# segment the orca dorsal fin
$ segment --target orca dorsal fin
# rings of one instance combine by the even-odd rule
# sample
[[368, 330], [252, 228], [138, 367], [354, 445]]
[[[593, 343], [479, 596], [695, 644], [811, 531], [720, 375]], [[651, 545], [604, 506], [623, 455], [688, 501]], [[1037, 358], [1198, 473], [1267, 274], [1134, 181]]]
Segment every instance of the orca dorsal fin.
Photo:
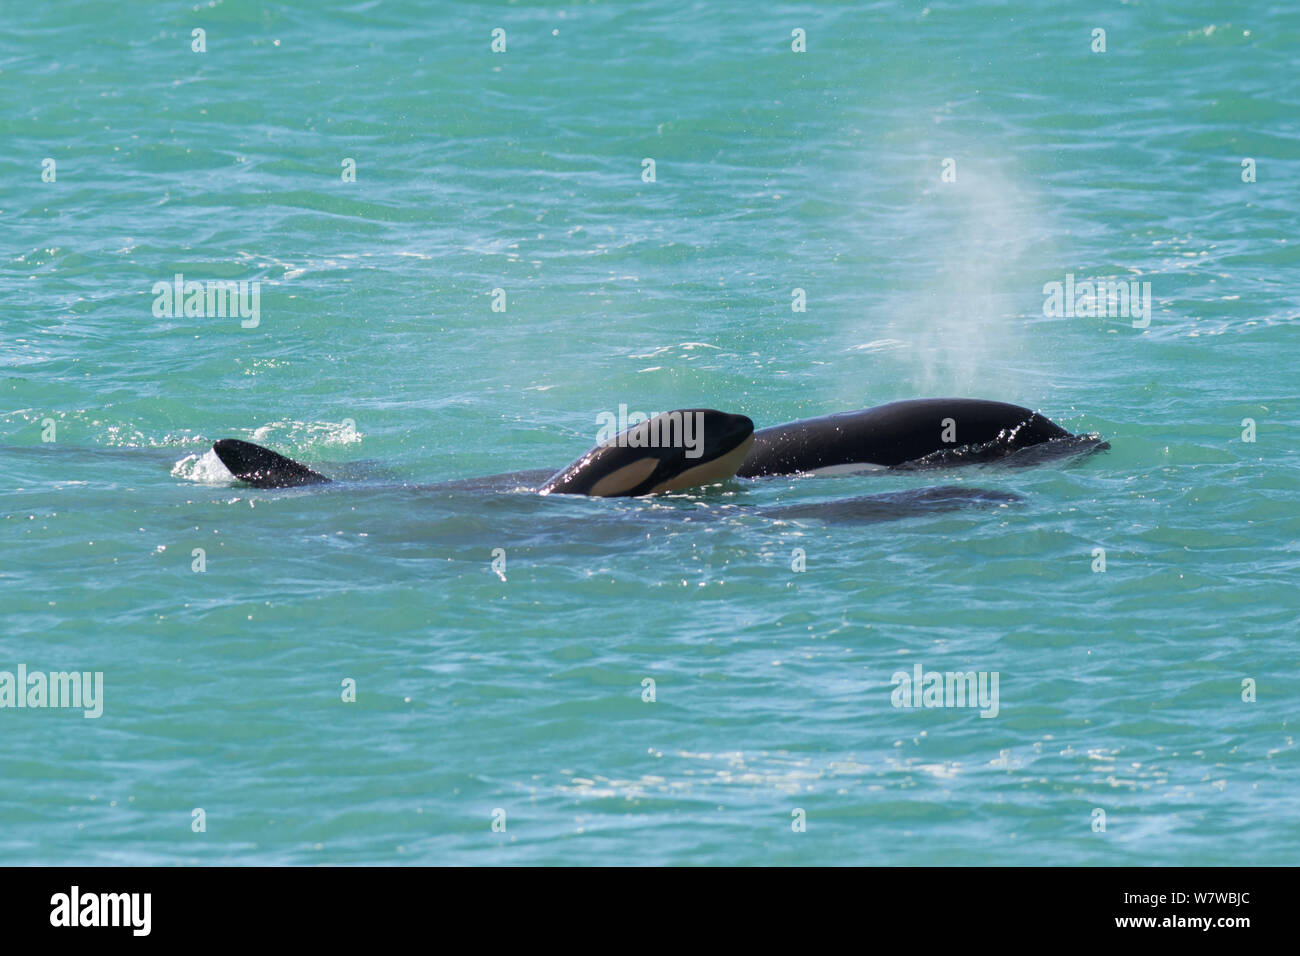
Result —
[[213, 443], [213, 450], [226, 468], [238, 479], [258, 488], [283, 488], [330, 482], [330, 479], [291, 459], [261, 446], [238, 439], [221, 439]]

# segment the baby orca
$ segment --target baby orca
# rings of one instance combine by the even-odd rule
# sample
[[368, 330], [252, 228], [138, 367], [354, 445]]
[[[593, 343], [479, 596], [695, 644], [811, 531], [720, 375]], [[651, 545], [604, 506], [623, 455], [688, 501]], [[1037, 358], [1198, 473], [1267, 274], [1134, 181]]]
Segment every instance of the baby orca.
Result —
[[[593, 448], [554, 475], [537, 490], [540, 495], [565, 494], [605, 497], [638, 496], [676, 490], [722, 481], [733, 476], [752, 446], [754, 427], [750, 418], [709, 409], [681, 409], [661, 414], [627, 429]], [[329, 483], [331, 479], [300, 463], [261, 446], [237, 439], [221, 439], [213, 444], [213, 451], [235, 478], [258, 488], [284, 488]]]
[[733, 476], [751, 448], [754, 432], [753, 422], [747, 417], [709, 409], [686, 409], [663, 413], [636, 425], [599, 444], [559, 472], [541, 487], [539, 494], [577, 494], [603, 497], [640, 496], [719, 482]]

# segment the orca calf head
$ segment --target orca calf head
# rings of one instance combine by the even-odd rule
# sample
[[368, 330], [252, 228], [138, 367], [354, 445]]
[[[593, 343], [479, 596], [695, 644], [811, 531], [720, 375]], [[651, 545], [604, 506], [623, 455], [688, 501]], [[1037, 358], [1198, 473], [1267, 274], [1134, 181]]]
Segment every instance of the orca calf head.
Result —
[[683, 409], [662, 413], [599, 444], [556, 474], [539, 490], [540, 494], [575, 494], [603, 497], [640, 496], [719, 482], [733, 476], [753, 445], [753, 422], [747, 417], [709, 409]]

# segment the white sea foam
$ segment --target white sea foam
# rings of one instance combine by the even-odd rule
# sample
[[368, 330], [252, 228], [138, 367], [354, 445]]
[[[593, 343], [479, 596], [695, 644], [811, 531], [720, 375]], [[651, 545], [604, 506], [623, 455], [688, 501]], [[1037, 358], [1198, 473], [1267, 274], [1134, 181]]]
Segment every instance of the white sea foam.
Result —
[[234, 480], [234, 476], [222, 463], [213, 450], [209, 449], [204, 455], [189, 455], [175, 463], [170, 473], [175, 477], [201, 484], [218, 485], [228, 485]]
[[256, 429], [250, 439], [258, 443], [291, 446], [299, 450], [305, 446], [344, 445], [360, 443], [362, 436], [353, 420], [347, 418], [342, 422], [302, 422], [285, 420], [268, 423]]

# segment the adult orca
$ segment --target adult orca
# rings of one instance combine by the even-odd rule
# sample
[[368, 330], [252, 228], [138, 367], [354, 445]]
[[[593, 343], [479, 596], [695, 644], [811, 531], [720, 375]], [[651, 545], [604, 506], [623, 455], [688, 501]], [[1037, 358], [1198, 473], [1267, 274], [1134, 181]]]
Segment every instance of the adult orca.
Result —
[[[565, 494], [604, 497], [641, 496], [718, 482], [731, 477], [744, 460], [753, 442], [754, 426], [750, 418], [710, 409], [679, 409], [652, 417], [597, 445], [558, 472], [530, 471], [444, 484], [448, 487], [464, 486], [482, 487], [497, 484], [526, 488], [542, 495]], [[329, 483], [332, 479], [300, 463], [264, 447], [238, 439], [220, 439], [213, 444], [213, 451], [234, 477], [257, 488], [284, 488]]]
[[942, 398], [899, 401], [871, 408], [797, 421], [756, 431], [752, 448], [736, 474], [743, 478], [798, 474], [832, 474], [888, 468], [905, 469], [987, 462], [1005, 458], [1032, 447], [1034, 461], [1110, 447], [1096, 435], [1074, 435], [1031, 409], [1006, 403], [974, 399]]

